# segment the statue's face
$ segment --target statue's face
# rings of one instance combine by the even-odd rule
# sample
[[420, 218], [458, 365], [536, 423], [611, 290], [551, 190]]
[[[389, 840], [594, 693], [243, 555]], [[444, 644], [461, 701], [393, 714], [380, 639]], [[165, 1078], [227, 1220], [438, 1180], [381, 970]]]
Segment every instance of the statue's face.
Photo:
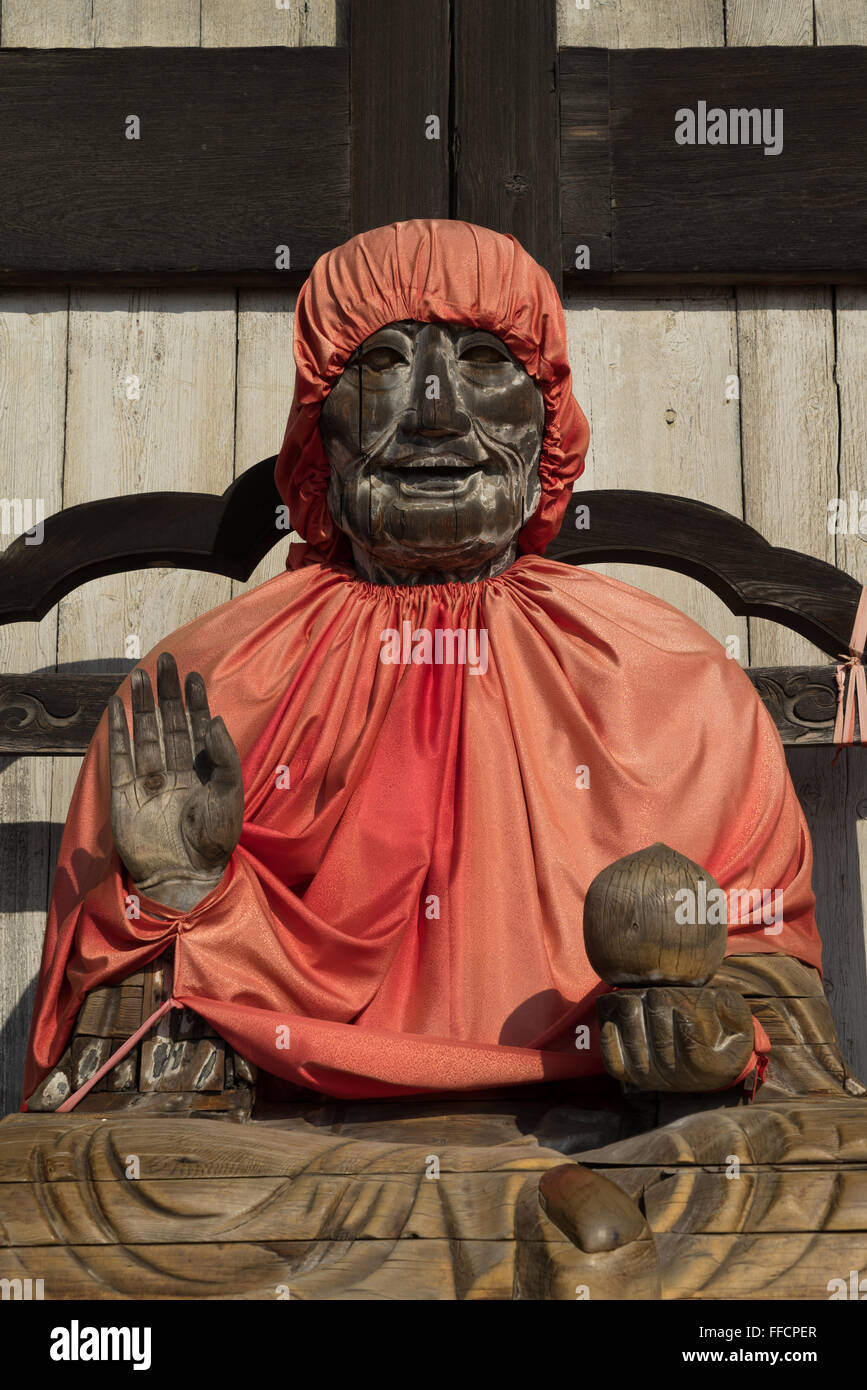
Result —
[[390, 323], [369, 337], [354, 351], [321, 411], [321, 431], [331, 470], [327, 506], [336, 525], [350, 537], [359, 569], [382, 576], [451, 576], [461, 579], [497, 572], [513, 560], [517, 533], [539, 504], [538, 464], [544, 427], [544, 400], [540, 389], [502, 341], [492, 333], [460, 325], [406, 321]]

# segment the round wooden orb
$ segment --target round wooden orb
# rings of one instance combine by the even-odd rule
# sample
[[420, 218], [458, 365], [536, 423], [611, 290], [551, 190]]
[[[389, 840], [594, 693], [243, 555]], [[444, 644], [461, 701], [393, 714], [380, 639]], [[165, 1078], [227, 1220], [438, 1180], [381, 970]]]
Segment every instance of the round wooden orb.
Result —
[[727, 937], [726, 911], [720, 912], [719, 884], [701, 866], [660, 842], [611, 863], [593, 879], [587, 893], [584, 910], [584, 940], [590, 965], [603, 980], [614, 986], [643, 986], [660, 984], [703, 986], [722, 964]]

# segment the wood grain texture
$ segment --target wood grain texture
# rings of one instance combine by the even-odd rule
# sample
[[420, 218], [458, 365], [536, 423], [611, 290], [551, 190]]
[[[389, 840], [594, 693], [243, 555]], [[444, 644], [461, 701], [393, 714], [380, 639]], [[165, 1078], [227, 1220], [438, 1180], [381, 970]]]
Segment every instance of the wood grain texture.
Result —
[[[345, 50], [270, 48], [221, 50], [116, 47], [110, 50], [0, 51], [0, 118], [5, 132], [0, 165], [4, 185], [15, 190], [0, 213], [1, 277], [11, 284], [52, 279], [84, 284], [111, 275], [132, 284], [183, 274], [186, 278], [213, 275], [270, 284], [304, 274], [320, 254], [346, 238], [349, 228], [348, 60]], [[127, 139], [127, 116], [140, 119], [140, 137]], [[277, 265], [278, 247], [289, 247], [290, 270]], [[79, 197], [84, 180], [89, 197]]]
[[[777, 45], [813, 45], [813, 0], [725, 0], [726, 47]], [[853, 38], [844, 41], [851, 43], [858, 41]]]
[[[205, 1121], [113, 1119], [98, 1117], [15, 1116], [0, 1127], [0, 1171], [11, 1178], [0, 1185], [0, 1211], [15, 1224], [11, 1242], [0, 1249], [0, 1275], [11, 1277], [39, 1258], [51, 1296], [140, 1297], [160, 1286], [163, 1297], [278, 1297], [277, 1284], [290, 1285], [293, 1297], [570, 1298], [590, 1267], [614, 1298], [625, 1274], [622, 1250], [587, 1256], [544, 1213], [538, 1201], [539, 1175], [562, 1164], [562, 1155], [527, 1142], [483, 1148], [447, 1146], [436, 1154], [440, 1176], [431, 1178], [431, 1153], [425, 1145], [355, 1142], [309, 1129], [274, 1133], [259, 1125], [237, 1130]], [[75, 1247], [88, 1248], [87, 1261], [80, 1261]], [[219, 1242], [220, 1259], [210, 1256]]]
[[[838, 417], [834, 370], [835, 359], [831, 293], [829, 289], [777, 290], [742, 288], [737, 291], [741, 427], [744, 476], [745, 518], [774, 544], [784, 544], [835, 563], [834, 539], [827, 526], [829, 500], [837, 496]], [[818, 658], [816, 647], [764, 620], [752, 620], [750, 656], [755, 665], [815, 664]]]
[[[296, 295], [289, 291], [240, 291], [238, 305], [238, 347], [235, 434], [235, 478], [239, 477], [258, 460], [277, 453], [281, 443], [294, 391], [295, 367], [292, 349]], [[284, 571], [290, 534], [284, 533], [284, 538], [262, 560], [247, 581], [233, 580], [231, 587], [233, 597]]]
[[580, 281], [583, 266], [593, 273], [609, 273], [612, 267], [609, 54], [602, 50], [563, 49], [559, 55], [560, 117], [560, 220], [563, 273]]
[[549, 272], [558, 288], [561, 280], [559, 219], [557, 45], [555, 0], [454, 0], [454, 103], [456, 132], [455, 193], [451, 215], [516, 236], [528, 252]]
[[[449, 5], [446, 0], [352, 0], [351, 106], [352, 234], [412, 217], [444, 217], [456, 215], [450, 205], [451, 150], [450, 145], [450, 90]], [[430, 139], [428, 121], [431, 116], [439, 118], [439, 137]]]
[[278, 8], [274, 0], [201, 0], [201, 44], [208, 47], [235, 46], [284, 45], [289, 47], [345, 45], [348, 39], [348, 0], [309, 0], [300, 4], [293, 2]]
[[93, 42], [95, 47], [170, 46], [198, 46], [200, 39], [200, 14], [201, 0], [93, 0]]
[[867, 393], [863, 387], [867, 376], [867, 292], [852, 287], [840, 287], [834, 290], [835, 357], [834, 374], [839, 406], [839, 430], [838, 487], [835, 495], [845, 506], [845, 516], [842, 507], [833, 524], [840, 527], [834, 534], [836, 563], [863, 583], [867, 583]]
[[[590, 421], [591, 437], [585, 473], [575, 489], [579, 503], [583, 489], [632, 487], [698, 498], [739, 517], [742, 511], [738, 402], [727, 401], [727, 379], [738, 371], [733, 294], [729, 291], [685, 290], [675, 297], [655, 298], [642, 291], [624, 289], [570, 294], [565, 301], [568, 350], [575, 396]], [[722, 603], [694, 580], [650, 567], [608, 564], [595, 568], [652, 593], [685, 612], [723, 643], [731, 635], [740, 643], [739, 661], [749, 665], [746, 621], [733, 617]]]
[[94, 0], [44, 0], [36, 6], [30, 0], [3, 0], [0, 9], [0, 32], [3, 47], [55, 48], [60, 47], [93, 47], [94, 27], [93, 21]]
[[[863, 276], [864, 192], [856, 173], [865, 159], [866, 96], [867, 55], [862, 47], [841, 48], [764, 48], [612, 51], [609, 55], [612, 180], [612, 267], [615, 273], [648, 276], [711, 274], [714, 278]], [[680, 144], [675, 139], [676, 111], [695, 108], [699, 93], [709, 108], [784, 111], [783, 144], [771, 158], [756, 143]], [[821, 103], [805, 99], [805, 92], [821, 89]]]
[[705, 45], [721, 46], [725, 43], [724, 8], [719, 0], [657, 0], [653, 5], [640, 0], [607, 0], [603, 3], [592, 0], [579, 7], [575, 0], [557, 0], [557, 44], [605, 48], [628, 48], [647, 47], [676, 48]]
[[819, 44], [867, 44], [867, 10], [860, 0], [814, 0], [816, 40]]
[[[0, 1115], [20, 1104], [23, 1066], [35, 980], [41, 957], [44, 919], [51, 869], [49, 827], [54, 766], [51, 758], [0, 757], [0, 958]], [[30, 500], [35, 509], [41, 498], [47, 513], [62, 496], [68, 295], [57, 291], [25, 293], [0, 292], [0, 490], [6, 499]], [[0, 628], [0, 669], [55, 670], [58, 618], [56, 609], [39, 623]], [[0, 544], [4, 551], [14, 536], [3, 533]]]

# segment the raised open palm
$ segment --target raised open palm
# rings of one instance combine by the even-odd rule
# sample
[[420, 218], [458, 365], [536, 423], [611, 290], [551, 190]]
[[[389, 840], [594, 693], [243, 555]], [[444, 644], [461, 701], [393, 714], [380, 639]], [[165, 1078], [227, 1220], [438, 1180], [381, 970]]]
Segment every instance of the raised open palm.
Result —
[[239, 755], [221, 717], [211, 718], [204, 681], [198, 673], [189, 673], [185, 681], [186, 710], [174, 657], [165, 651], [158, 657], [157, 678], [158, 717], [149, 676], [139, 669], [131, 677], [133, 732], [131, 745], [123, 703], [116, 695], [109, 703], [109, 732], [111, 791], [111, 824], [116, 847], [138, 888], [160, 901], [187, 908], [206, 895], [219, 880], [240, 836], [243, 817], [243, 788]]

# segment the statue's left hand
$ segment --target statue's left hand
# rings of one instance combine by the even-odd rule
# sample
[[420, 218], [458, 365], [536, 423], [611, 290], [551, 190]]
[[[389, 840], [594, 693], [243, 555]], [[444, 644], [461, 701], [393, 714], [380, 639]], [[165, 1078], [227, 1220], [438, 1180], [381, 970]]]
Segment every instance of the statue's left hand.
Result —
[[747, 1063], [753, 1049], [754, 1033], [750, 1009], [743, 997], [732, 989], [657, 987], [640, 990], [619, 990], [598, 1000], [603, 1058], [607, 1071], [618, 1080], [646, 1091], [700, 1092], [717, 1090], [732, 1084]]

